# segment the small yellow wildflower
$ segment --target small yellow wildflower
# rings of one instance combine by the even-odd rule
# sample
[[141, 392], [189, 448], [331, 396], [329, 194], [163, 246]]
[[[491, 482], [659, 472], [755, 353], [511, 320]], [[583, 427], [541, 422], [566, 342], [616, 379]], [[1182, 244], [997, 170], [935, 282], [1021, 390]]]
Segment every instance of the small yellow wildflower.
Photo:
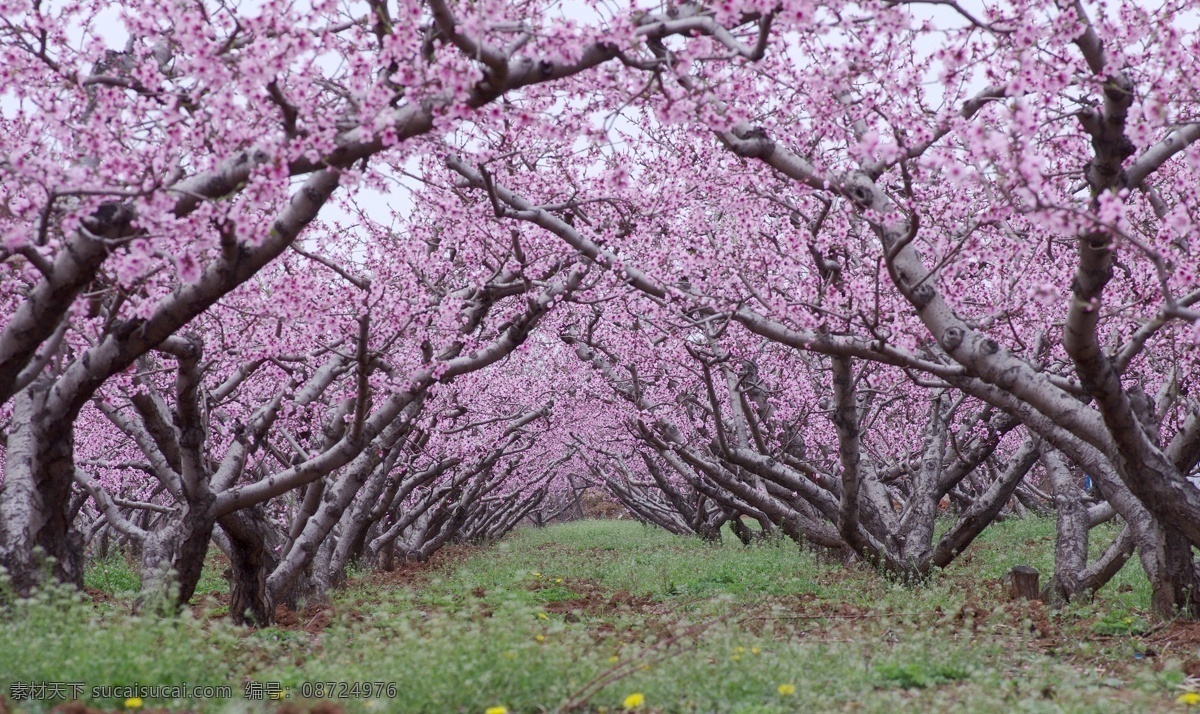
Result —
[[541, 578], [543, 573], [535, 571], [534, 573], [533, 571], [533, 577], [537, 578]]
[[544, 619], [542, 620], [548, 619], [548, 615], [544, 612], [540, 612], [536, 615], [538, 619]]
[[645, 702], [645, 698], [643, 694], [639, 693], [634, 693], [627, 696], [623, 701], [623, 706], [625, 710], [633, 710], [641, 708]]
[[484, 714], [508, 714], [509, 710], [504, 706], [494, 706], [486, 709]]
[[609, 657], [608, 661], [610, 662], [608, 663], [615, 663], [619, 661], [619, 656], [615, 655]]
[[556, 578], [554, 582], [557, 584], [561, 584], [563, 583], [563, 579], [561, 578]]
[[124, 706], [127, 709], [134, 709], [134, 710], [142, 708], [144, 704], [142, 698], [138, 697], [133, 697], [125, 699]]
[[740, 661], [741, 657], [740, 655], [735, 654], [730, 657], [730, 661], [736, 662]]
[[733, 651], [736, 654], [742, 654], [746, 651], [744, 647], [738, 646], [740, 647], [735, 647]]
[[1185, 692], [1177, 697], [1176, 702], [1188, 706], [1194, 706], [1200, 704], [1200, 693], [1192, 692]]
[[751, 649], [751, 653], [756, 655], [761, 653], [761, 648], [757, 647], [752, 647]]
[[540, 643], [545, 641], [545, 636], [541, 634], [539, 634], [535, 636], [535, 640]]
[[777, 692], [782, 696], [789, 696], [794, 694], [796, 690], [795, 685], [791, 684], [782, 684], [777, 687]]

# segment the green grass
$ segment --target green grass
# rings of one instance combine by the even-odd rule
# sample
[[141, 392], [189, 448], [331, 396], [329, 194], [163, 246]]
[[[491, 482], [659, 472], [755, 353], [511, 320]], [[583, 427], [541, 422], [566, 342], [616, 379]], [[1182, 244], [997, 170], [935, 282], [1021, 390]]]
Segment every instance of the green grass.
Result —
[[[716, 547], [624, 521], [593, 521], [522, 531], [489, 548], [453, 548], [414, 577], [361, 574], [336, 596], [327, 613], [305, 612], [299, 625], [328, 620], [326, 627], [241, 630], [221, 620], [219, 565], [207, 568], [192, 611], [174, 619], [132, 617], [125, 605], [136, 589], [136, 575], [113, 560], [91, 566], [87, 585], [111, 596], [101, 603], [50, 592], [0, 613], [0, 686], [16, 681], [79, 681], [88, 684], [230, 684], [236, 696], [228, 701], [148, 701], [146, 706], [213, 711], [271, 710], [240, 698], [246, 681], [279, 682], [296, 702], [322, 682], [395, 682], [394, 693], [345, 689], [329, 698], [352, 712], [482, 712], [495, 705], [516, 712], [562, 711], [571, 702], [582, 712], [618, 712], [629, 694], [644, 695], [644, 712], [973, 711], [1119, 712], [1173, 710], [1183, 660], [1196, 655], [1148, 641], [1159, 631], [1146, 614], [1150, 592], [1135, 561], [1092, 603], [1050, 613], [1038, 605], [1000, 602], [997, 579], [1015, 564], [1030, 564], [1049, 577], [1054, 531], [1050, 520], [996, 523], [954, 566], [917, 587], [905, 587], [856, 564], [837, 564], [785, 541], [744, 547], [732, 538]], [[40, 712], [50, 708], [24, 702], [16, 711]], [[123, 702], [110, 698], [93, 704], [118, 709]]]
[[[131, 558], [124, 557], [114, 549], [109, 553], [107, 558], [89, 560], [85, 567], [84, 580], [84, 588], [120, 598], [131, 598], [136, 596], [140, 587], [139, 564]], [[228, 583], [222, 575], [226, 561], [215, 548], [210, 553], [195, 590], [195, 595], [200, 598], [206, 595], [227, 594], [229, 590]]]
[[140, 586], [140, 578], [135, 564], [131, 563], [114, 549], [110, 551], [108, 557], [91, 561], [85, 571], [84, 580], [85, 588], [96, 590], [113, 595], [136, 595]]

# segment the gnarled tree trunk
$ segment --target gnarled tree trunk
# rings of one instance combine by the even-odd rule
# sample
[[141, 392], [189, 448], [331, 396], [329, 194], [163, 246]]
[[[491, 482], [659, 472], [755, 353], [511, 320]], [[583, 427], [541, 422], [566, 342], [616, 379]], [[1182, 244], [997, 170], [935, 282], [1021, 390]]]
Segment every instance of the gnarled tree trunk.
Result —
[[42, 582], [44, 573], [59, 581], [82, 587], [83, 536], [72, 527], [71, 492], [74, 479], [73, 419], [53, 419], [45, 409], [49, 387], [47, 382], [39, 380], [16, 395], [7, 443], [4, 481], [0, 489], [0, 564], [7, 572], [17, 593], [24, 596]]
[[267, 579], [278, 563], [274, 550], [277, 545], [282, 546], [282, 537], [269, 523], [261, 507], [256, 506], [234, 512], [220, 519], [220, 526], [228, 537], [231, 563], [228, 575], [230, 587], [230, 616], [235, 623], [262, 626], [269, 624], [273, 621], [274, 605], [267, 588]]

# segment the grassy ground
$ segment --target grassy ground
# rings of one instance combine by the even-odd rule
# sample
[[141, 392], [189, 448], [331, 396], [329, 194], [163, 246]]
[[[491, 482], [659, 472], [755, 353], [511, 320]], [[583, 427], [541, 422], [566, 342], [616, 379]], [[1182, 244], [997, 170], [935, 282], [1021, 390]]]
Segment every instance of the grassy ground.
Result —
[[[222, 580], [207, 572], [191, 611], [179, 618], [133, 617], [127, 613], [136, 581], [119, 559], [93, 565], [86, 579], [92, 598], [48, 593], [0, 611], [0, 690], [7, 695], [13, 682], [80, 682], [89, 705], [109, 710], [125, 707], [123, 693], [92, 690], [101, 685], [229, 685], [233, 698], [146, 698], [144, 707], [214, 711], [272, 711], [465, 712], [625, 711], [627, 705], [655, 712], [995, 711], [1139, 712], [1176, 710], [1187, 672], [1199, 671], [1200, 628], [1184, 623], [1152, 624], [1144, 613], [1150, 593], [1135, 562], [1091, 604], [1053, 613], [1035, 604], [1001, 602], [997, 580], [1013, 564], [1030, 564], [1049, 574], [1053, 522], [1034, 520], [997, 524], [951, 569], [915, 589], [892, 583], [861, 566], [830, 563], [784, 542], [745, 548], [731, 538], [719, 548], [622, 521], [595, 521], [524, 531], [488, 548], [453, 548], [429, 566], [355, 578], [330, 606], [283, 614], [282, 625], [253, 632], [228, 626]], [[247, 682], [279, 687], [284, 703], [254, 702], [242, 698]], [[55, 702], [7, 702], [16, 711], [47, 711]]]

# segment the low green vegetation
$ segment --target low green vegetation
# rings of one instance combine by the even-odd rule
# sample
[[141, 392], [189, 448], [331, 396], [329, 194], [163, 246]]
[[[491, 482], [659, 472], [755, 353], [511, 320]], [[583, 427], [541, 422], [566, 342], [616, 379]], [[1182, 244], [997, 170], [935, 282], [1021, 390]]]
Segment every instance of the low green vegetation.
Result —
[[[891, 582], [860, 565], [838, 563], [782, 542], [745, 547], [730, 537], [718, 548], [623, 521], [592, 521], [522, 531], [488, 548], [450, 547], [428, 565], [357, 577], [327, 605], [284, 614], [279, 625], [256, 631], [229, 626], [220, 565], [213, 559], [190, 610], [177, 619], [130, 615], [137, 577], [119, 557], [92, 564], [87, 579], [90, 596], [56, 591], [4, 605], [0, 619], [0, 683], [8, 696], [14, 683], [83, 682], [86, 703], [110, 711], [140, 705], [94, 687], [106, 685], [225, 685], [232, 698], [147, 698], [141, 706], [174, 710], [239, 711], [309, 710], [321, 699], [355, 712], [511, 712], [673, 712], [977, 711], [1114, 712], [1175, 710], [1197, 652], [1183, 624], [1150, 622], [1146, 581], [1134, 561], [1091, 603], [1053, 612], [1037, 604], [1002, 602], [998, 579], [1015, 564], [1028, 564], [1050, 574], [1053, 522], [1028, 520], [998, 523], [950, 569], [917, 588]], [[45, 712], [60, 701], [8, 701], [19, 712]], [[244, 699], [246, 687], [263, 701]]]

